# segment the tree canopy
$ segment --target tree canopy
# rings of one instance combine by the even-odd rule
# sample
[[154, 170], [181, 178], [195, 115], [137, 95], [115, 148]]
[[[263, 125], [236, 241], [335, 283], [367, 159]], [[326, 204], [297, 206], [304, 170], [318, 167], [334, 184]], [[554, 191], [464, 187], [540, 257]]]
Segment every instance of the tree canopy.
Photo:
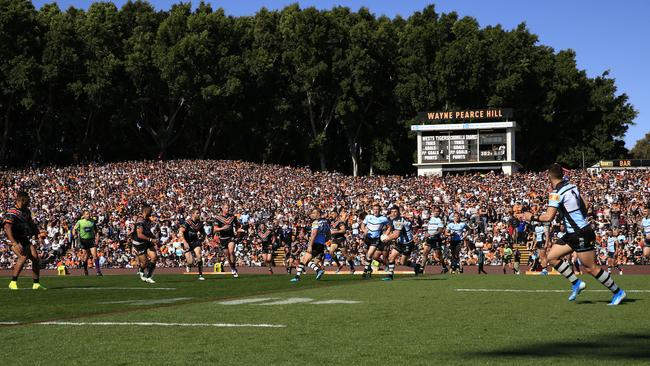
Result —
[[96, 2], [86, 10], [71, 7], [64, 11], [53, 3], [37, 9], [28, 0], [0, 0], [0, 164], [13, 166], [154, 158], [214, 158], [297, 165], [352, 174], [413, 172], [415, 141], [409, 130], [417, 111], [499, 107], [513, 107], [520, 127], [517, 137], [517, 160], [528, 169], [538, 169], [553, 161], [579, 167], [583, 154], [588, 161], [629, 156], [622, 139], [637, 113], [606, 72], [593, 78], [577, 67], [574, 50], [557, 51], [541, 44], [523, 23], [511, 31], [498, 26], [481, 27], [474, 18], [436, 12], [433, 4], [407, 18], [378, 17], [364, 7], [355, 12], [345, 7], [322, 10], [291, 5], [277, 12], [262, 8], [253, 16], [233, 17], [202, 2], [196, 7], [181, 2], [162, 12], [143, 1], [130, 1], [120, 9], [110, 2]]

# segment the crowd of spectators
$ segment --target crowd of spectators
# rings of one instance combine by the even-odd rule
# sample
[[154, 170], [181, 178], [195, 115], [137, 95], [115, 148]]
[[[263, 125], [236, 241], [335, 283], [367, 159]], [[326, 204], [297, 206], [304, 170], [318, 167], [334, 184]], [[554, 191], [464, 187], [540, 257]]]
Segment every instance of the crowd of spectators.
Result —
[[[419, 239], [434, 206], [441, 207], [445, 219], [457, 211], [469, 225], [468, 243], [482, 242], [486, 264], [500, 264], [503, 247], [518, 244], [525, 245], [532, 241], [534, 224], [517, 220], [516, 214], [526, 210], [544, 210], [550, 187], [545, 173], [519, 173], [508, 176], [492, 172], [451, 175], [439, 177], [391, 176], [352, 177], [330, 172], [314, 172], [310, 169], [236, 161], [176, 160], [172, 161], [145, 161], [0, 171], [0, 199], [4, 210], [11, 208], [16, 190], [26, 190], [30, 193], [32, 214], [41, 231], [42, 243], [39, 247], [44, 267], [51, 268], [61, 261], [72, 269], [79, 266], [79, 253], [71, 234], [72, 227], [84, 209], [91, 210], [100, 231], [99, 253], [103, 267], [131, 268], [135, 265], [128, 234], [142, 203], [153, 204], [157, 233], [161, 238], [159, 266], [183, 266], [183, 248], [177, 230], [193, 208], [201, 209], [206, 237], [203, 248], [207, 266], [226, 261], [212, 234], [212, 219], [219, 211], [222, 204], [227, 202], [247, 232], [237, 243], [238, 266], [261, 266], [261, 247], [255, 239], [256, 226], [263, 222], [277, 230], [286, 225], [294, 229], [294, 242], [304, 245], [309, 210], [315, 207], [347, 213], [350, 242], [356, 249], [358, 262], [364, 253], [360, 232], [360, 221], [374, 202], [379, 202], [385, 211], [392, 205], [399, 205], [403, 212], [411, 212]], [[643, 243], [640, 222], [643, 209], [650, 198], [650, 171], [629, 171], [590, 173], [572, 170], [568, 175], [588, 200], [599, 242], [603, 248], [607, 230], [616, 230], [617, 236], [623, 236], [619, 261], [625, 264], [640, 264]], [[15, 259], [6, 242], [4, 233], [0, 233], [0, 268], [10, 268]], [[473, 245], [467, 245], [460, 256], [465, 264], [475, 264], [479, 257]]]

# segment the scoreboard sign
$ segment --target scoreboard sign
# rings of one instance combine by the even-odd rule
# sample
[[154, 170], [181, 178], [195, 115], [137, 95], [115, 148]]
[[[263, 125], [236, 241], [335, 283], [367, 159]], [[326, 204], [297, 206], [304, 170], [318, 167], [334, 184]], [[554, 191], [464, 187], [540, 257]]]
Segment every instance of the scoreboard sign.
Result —
[[484, 132], [476, 130], [471, 133], [444, 132], [422, 135], [422, 163], [448, 163], [498, 161], [506, 160], [507, 154], [507, 139], [505, 131], [498, 131]]

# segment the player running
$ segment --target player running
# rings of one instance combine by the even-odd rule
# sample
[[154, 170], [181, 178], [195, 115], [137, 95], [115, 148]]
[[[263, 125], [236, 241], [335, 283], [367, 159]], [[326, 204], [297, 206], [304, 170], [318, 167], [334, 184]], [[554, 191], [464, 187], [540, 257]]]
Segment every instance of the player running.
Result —
[[140, 274], [141, 280], [147, 283], [154, 284], [155, 282], [152, 277], [154, 271], [156, 267], [157, 257], [156, 247], [160, 242], [154, 235], [151, 229], [154, 223], [151, 221], [152, 207], [146, 203], [142, 208], [141, 215], [136, 219], [135, 226], [132, 236], [132, 244], [135, 250], [140, 268]]
[[230, 211], [229, 205], [227, 203], [222, 206], [222, 210], [221, 214], [216, 216], [214, 231], [218, 235], [221, 248], [227, 250], [229, 264], [230, 262], [231, 272], [234, 278], [238, 278], [238, 274], [236, 266], [235, 248], [236, 250], [235, 238], [237, 234], [237, 221], [234, 215]]
[[185, 258], [188, 269], [195, 265], [197, 266], [199, 274], [198, 280], [206, 280], [203, 276], [202, 245], [203, 239], [203, 226], [200, 220], [200, 210], [194, 209], [191, 213], [190, 219], [181, 224], [179, 231], [180, 237], [185, 250]]
[[88, 260], [93, 257], [95, 266], [96, 276], [102, 276], [99, 258], [97, 254], [97, 247], [99, 243], [99, 234], [95, 224], [91, 219], [91, 212], [85, 209], [82, 214], [82, 218], [78, 220], [73, 229], [73, 237], [77, 238], [79, 241], [81, 249], [81, 259], [83, 263], [84, 276], [88, 276]]
[[646, 260], [650, 260], [650, 205], [645, 207], [644, 212], [644, 216], [640, 223], [640, 227], [642, 227], [644, 236], [644, 242], [643, 255]]
[[331, 232], [329, 221], [323, 217], [321, 210], [314, 208], [311, 213], [310, 216], [312, 220], [311, 232], [307, 249], [300, 261], [296, 275], [290, 282], [299, 282], [302, 274], [307, 266], [315, 271], [317, 280], [321, 279], [325, 272], [321, 267], [320, 263], [325, 252], [326, 244], [330, 238]]
[[460, 213], [455, 213], [454, 216], [453, 221], [447, 225], [447, 235], [450, 239], [450, 249], [452, 257], [451, 263], [451, 267], [452, 273], [457, 273], [455, 272], [463, 273], [463, 269], [460, 260], [460, 253], [462, 244], [467, 230], [467, 226], [465, 222], [460, 222]]
[[[396, 260], [399, 256], [401, 265], [405, 265], [409, 262], [410, 256], [414, 248], [414, 237], [412, 229], [413, 224], [411, 220], [401, 216], [399, 206], [391, 207], [389, 216], [390, 220], [385, 242], [396, 241], [388, 257], [388, 271], [387, 276], [382, 279], [387, 282], [394, 279], [394, 271]], [[419, 275], [420, 267], [416, 262], [413, 264], [415, 275]]]
[[546, 245], [549, 235], [548, 231], [548, 227], [539, 222], [536, 221], [534, 231], [534, 245], [533, 250], [537, 249], [539, 256], [539, 260], [542, 267], [541, 275], [548, 275], [548, 271], [547, 268], [548, 264], [546, 256]]
[[14, 290], [18, 290], [17, 280], [27, 260], [30, 260], [32, 264], [33, 280], [32, 290], [45, 290], [46, 288], [40, 284], [40, 264], [37, 250], [31, 242], [31, 238], [38, 233], [38, 228], [32, 219], [30, 209], [29, 211], [30, 199], [28, 193], [20, 190], [16, 195], [14, 207], [8, 210], [4, 217], [4, 229], [8, 240], [12, 250], [18, 257], [13, 269], [11, 282], [9, 284], [9, 289]]
[[626, 293], [615, 283], [610, 274], [605, 271], [596, 264], [594, 252], [595, 234], [589, 223], [587, 216], [587, 204], [579, 192], [577, 187], [563, 178], [563, 171], [561, 165], [555, 164], [548, 169], [549, 180], [554, 189], [549, 195], [549, 201], [547, 211], [539, 216], [528, 212], [519, 215], [522, 219], [545, 222], [549, 222], [559, 214], [561, 219], [566, 225], [567, 234], [562, 237], [562, 241], [552, 247], [548, 254], [549, 263], [561, 274], [572, 283], [572, 292], [568, 300], [573, 302], [586, 286], [585, 282], [577, 278], [570, 263], [560, 259], [575, 251], [585, 271], [593, 276], [614, 294], [609, 305], [619, 305], [626, 297]]
[[365, 216], [365, 217], [362, 223], [361, 230], [365, 235], [364, 243], [367, 247], [367, 251], [365, 259], [365, 266], [363, 274], [363, 279], [370, 279], [372, 272], [372, 262], [375, 257], [380, 255], [384, 247], [384, 243], [381, 242], [381, 236], [385, 228], [389, 222], [388, 218], [380, 214], [380, 205], [376, 202], [372, 207], [372, 213]]
[[619, 271], [622, 276], [623, 272], [621, 268], [617, 263], [618, 245], [616, 235], [610, 230], [608, 230], [606, 236], [607, 260], [608, 273], [611, 273], [612, 267], [616, 267]]
[[262, 247], [262, 257], [268, 268], [270, 276], [273, 274], [273, 249], [275, 242], [275, 237], [265, 223], [260, 223], [256, 234], [258, 240]]
[[277, 236], [281, 243], [283, 247], [284, 251], [284, 262], [287, 274], [291, 274], [292, 266], [292, 260], [291, 255], [292, 245], [295, 239], [292, 226], [287, 224], [282, 224], [278, 230], [278, 234]]
[[442, 273], [448, 272], [448, 270], [444, 257], [443, 258], [444, 225], [440, 216], [441, 211], [439, 207], [435, 207], [432, 213], [432, 216], [429, 220], [426, 227], [427, 231], [425, 235], [426, 240], [425, 243], [422, 256], [422, 272], [424, 272], [429, 254], [432, 250], [434, 259], [442, 264]]
[[347, 217], [346, 217], [345, 213], [339, 216], [337, 211], [333, 210], [330, 214], [331, 228], [331, 234], [332, 238], [329, 252], [334, 262], [336, 263], [337, 267], [336, 273], [339, 273], [343, 266], [340, 262], [336, 254], [336, 250], [340, 250], [348, 264], [352, 275], [355, 271], [354, 267], [354, 263], [350, 258], [346, 245], [346, 240], [347, 226], [345, 222]]

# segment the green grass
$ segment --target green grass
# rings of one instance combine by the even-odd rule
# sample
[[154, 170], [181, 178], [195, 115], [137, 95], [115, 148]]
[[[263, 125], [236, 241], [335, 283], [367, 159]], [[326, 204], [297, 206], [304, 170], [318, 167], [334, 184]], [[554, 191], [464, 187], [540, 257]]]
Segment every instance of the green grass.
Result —
[[[46, 278], [42, 281], [50, 289], [42, 292], [0, 290], [0, 322], [16, 321], [23, 324], [2, 327], [2, 348], [0, 365], [20, 364], [87, 364], [97, 361], [104, 365], [159, 364], [277, 365], [282, 364], [360, 365], [505, 364], [521, 365], [528, 364], [648, 364], [650, 357], [649, 315], [650, 292], [627, 293], [629, 301], [617, 307], [606, 306], [611, 296], [608, 292], [584, 292], [575, 304], [566, 302], [568, 292], [463, 292], [456, 289], [473, 288], [542, 290], [569, 288], [566, 280], [559, 277], [499, 276], [452, 276], [402, 277], [393, 282], [365, 281], [347, 276], [330, 276], [317, 283], [310, 274], [299, 284], [290, 284], [287, 276], [212, 277], [202, 283], [183, 275], [158, 275], [155, 287], [175, 289], [162, 291], [140, 290], [74, 290], [79, 287], [148, 287], [132, 276]], [[85, 322], [241, 323], [285, 325], [281, 328], [200, 328], [122, 325], [100, 326], [43, 325], [35, 323], [50, 320]], [[222, 306], [219, 301], [246, 297], [307, 298], [314, 300], [298, 304], [269, 306], [251, 305]], [[650, 290], [647, 276], [616, 276], [617, 282], [627, 289]], [[186, 300], [162, 305], [133, 305], [109, 301], [179, 299]], [[313, 301], [333, 299], [360, 301], [355, 304], [315, 305]], [[590, 290], [605, 289], [593, 279], [583, 276]], [[29, 279], [24, 279], [19, 284], [29, 288]]]

